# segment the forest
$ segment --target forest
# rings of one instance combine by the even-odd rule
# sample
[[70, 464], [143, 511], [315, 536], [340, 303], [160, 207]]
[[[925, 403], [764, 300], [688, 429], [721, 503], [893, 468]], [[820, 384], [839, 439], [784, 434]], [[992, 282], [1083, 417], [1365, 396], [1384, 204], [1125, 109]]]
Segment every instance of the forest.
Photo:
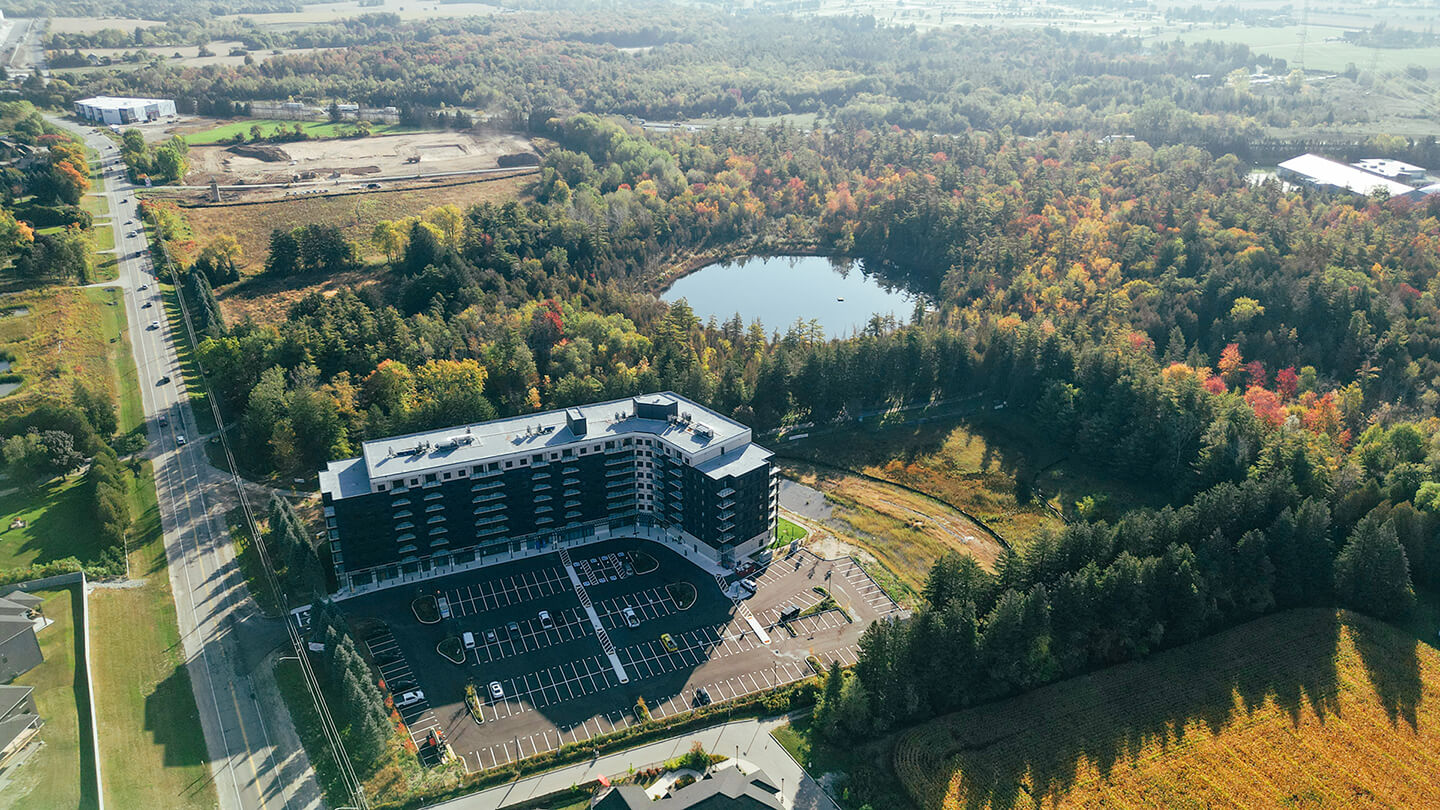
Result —
[[[1262, 136], [1266, 127], [1324, 125], [1364, 111], [1338, 112], [1321, 92], [1268, 92], [1192, 78], [1265, 68], [1284, 76], [1287, 65], [1235, 45], [1170, 43], [1147, 48], [1137, 40], [1028, 28], [956, 28], [926, 32], [878, 24], [870, 18], [821, 18], [799, 26], [779, 26], [764, 16], [733, 16], [697, 7], [655, 3], [597, 16], [547, 12], [413, 23], [379, 14], [291, 33], [218, 29], [201, 37], [237, 37], [250, 48], [323, 47], [328, 49], [275, 55], [253, 64], [196, 68], [154, 60], [148, 70], [56, 74], [83, 95], [141, 94], [176, 98], [181, 110], [224, 116], [244, 111], [246, 102], [293, 98], [322, 104], [336, 98], [374, 106], [398, 106], [410, 120], [424, 120], [421, 111], [452, 107], [485, 110], [498, 121], [539, 129], [552, 116], [586, 112], [666, 119], [814, 114], [845, 125], [875, 129], [893, 126], [944, 132], [1008, 129], [1021, 135], [1080, 130], [1133, 134], [1155, 144], [1182, 142], [1224, 148]], [[165, 35], [166, 27], [54, 38], [48, 43], [58, 54], [76, 46], [141, 47]], [[174, 44], [194, 42], [195, 30], [174, 34]]]

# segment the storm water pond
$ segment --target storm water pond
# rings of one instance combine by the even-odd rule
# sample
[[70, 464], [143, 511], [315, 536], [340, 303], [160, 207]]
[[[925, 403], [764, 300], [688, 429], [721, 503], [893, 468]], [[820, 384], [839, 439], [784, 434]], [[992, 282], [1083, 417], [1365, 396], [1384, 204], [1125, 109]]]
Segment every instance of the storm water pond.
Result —
[[684, 298], [703, 323], [713, 316], [722, 323], [738, 313], [747, 325], [758, 317], [768, 332], [787, 330], [797, 319], [818, 321], [828, 338], [841, 338], [864, 329], [874, 315], [893, 315], [898, 322], [910, 322], [918, 295], [864, 272], [858, 261], [817, 256], [773, 256], [747, 258], [708, 265], [676, 281], [660, 298], [669, 303]]

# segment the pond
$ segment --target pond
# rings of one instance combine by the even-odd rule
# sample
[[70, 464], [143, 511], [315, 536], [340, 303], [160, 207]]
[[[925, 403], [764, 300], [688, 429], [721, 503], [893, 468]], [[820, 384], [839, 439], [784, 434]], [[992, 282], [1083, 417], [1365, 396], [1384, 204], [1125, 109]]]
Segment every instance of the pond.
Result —
[[18, 306], [0, 311], [0, 317], [22, 317], [30, 314], [29, 308], [24, 306]]
[[722, 323], [738, 313], [747, 325], [758, 317], [768, 332], [778, 330], [782, 333], [798, 319], [818, 321], [828, 338], [841, 338], [864, 329], [874, 315], [892, 315], [901, 323], [910, 321], [918, 296], [902, 287], [881, 281], [876, 275], [865, 273], [858, 261], [817, 256], [774, 256], [748, 258], [708, 265], [680, 279], [660, 296], [667, 303], [684, 298], [702, 322], [713, 316]]

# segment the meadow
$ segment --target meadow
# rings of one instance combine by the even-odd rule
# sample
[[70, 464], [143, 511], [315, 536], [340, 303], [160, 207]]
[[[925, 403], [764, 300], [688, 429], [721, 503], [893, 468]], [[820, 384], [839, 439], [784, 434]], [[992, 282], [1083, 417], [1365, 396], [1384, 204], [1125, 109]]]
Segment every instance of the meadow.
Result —
[[894, 769], [916, 803], [926, 810], [1026, 808], [1305, 807], [1426, 807], [1440, 792], [1440, 654], [1401, 630], [1361, 615], [1324, 609], [1304, 609], [1273, 615], [1148, 659], [1057, 683], [1022, 696], [949, 715], [902, 733], [894, 749]]
[[[251, 118], [244, 118], [199, 132], [183, 135], [185, 141], [191, 146], [211, 145], [227, 143], [237, 135], [244, 135], [248, 140], [254, 127], [259, 126], [264, 137], [271, 137], [279, 130], [291, 131], [296, 123], [300, 124], [304, 133], [311, 138], [324, 139], [346, 137], [356, 130], [355, 122], [339, 122], [297, 121]], [[371, 124], [371, 135], [395, 134], [419, 131], [415, 128], [396, 124]]]

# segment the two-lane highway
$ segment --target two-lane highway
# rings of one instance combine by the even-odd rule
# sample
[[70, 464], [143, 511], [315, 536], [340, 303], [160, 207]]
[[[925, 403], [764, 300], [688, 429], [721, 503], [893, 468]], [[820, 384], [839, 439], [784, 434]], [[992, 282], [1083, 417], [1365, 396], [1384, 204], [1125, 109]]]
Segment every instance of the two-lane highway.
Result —
[[[219, 488], [203, 454], [205, 437], [197, 436], [175, 345], [137, 210], [137, 201], [114, 143], [106, 137], [54, 118], [56, 123], [78, 132], [100, 154], [104, 172], [103, 196], [108, 200], [119, 258], [120, 275], [147, 424], [171, 580], [187, 663], [210, 757], [214, 782], [223, 810], [307, 809], [321, 806], [319, 790], [307, 757], [298, 745], [287, 713], [273, 706], [262, 707], [251, 679], [269, 678], [268, 672], [249, 672], [235, 630], [254, 612], [226, 528]], [[106, 762], [106, 769], [122, 768], [124, 763]], [[291, 742], [282, 749], [274, 740]]]

